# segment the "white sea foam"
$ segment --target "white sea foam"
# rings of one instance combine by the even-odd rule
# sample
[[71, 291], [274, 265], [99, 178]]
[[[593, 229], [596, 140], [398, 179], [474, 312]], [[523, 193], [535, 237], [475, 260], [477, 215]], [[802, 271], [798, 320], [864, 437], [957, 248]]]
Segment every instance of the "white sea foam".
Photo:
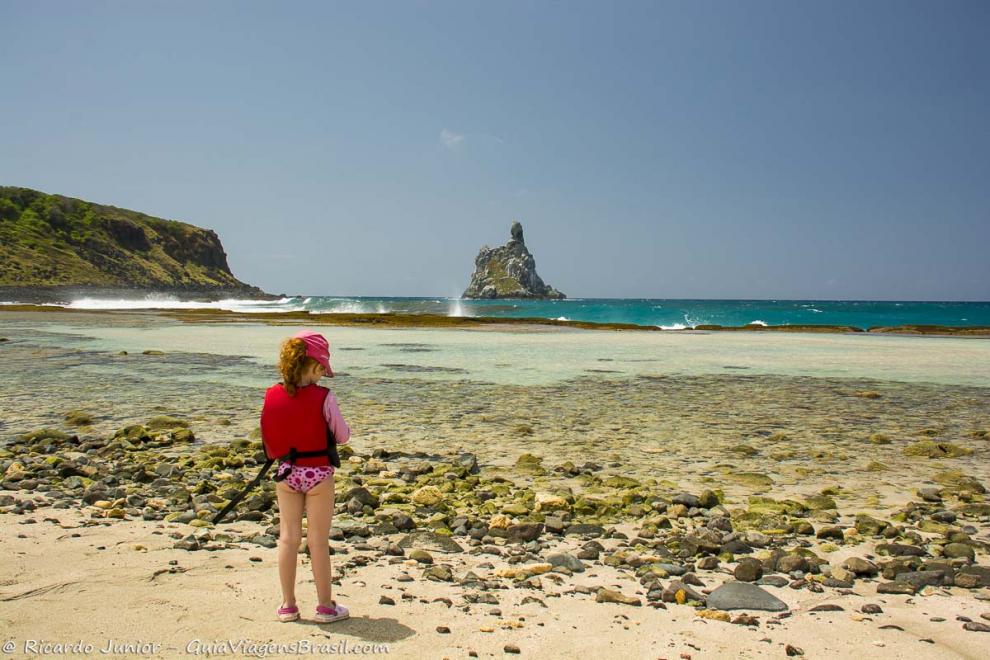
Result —
[[682, 330], [687, 329], [690, 327], [684, 324], [677, 323], [670, 325], [663, 325], [657, 326], [663, 330]]
[[453, 299], [449, 302], [451, 303], [448, 310], [448, 317], [465, 317], [470, 315], [466, 313], [459, 299]]
[[769, 325], [767, 323], [761, 320], [755, 320], [750, 322], [748, 325], [752, 325], [765, 326]]
[[160, 295], [153, 295], [140, 299], [116, 299], [82, 298], [74, 300], [64, 307], [69, 309], [90, 310], [131, 310], [154, 309], [213, 309], [240, 312], [288, 312], [303, 309], [298, 305], [288, 305], [294, 298], [283, 298], [276, 300], [225, 299], [205, 302], [182, 300], [174, 296]]
[[817, 313], [822, 313], [822, 310], [814, 308], [810, 308], [809, 311]]
[[352, 300], [343, 300], [333, 304], [330, 308], [319, 310], [311, 310], [311, 313], [318, 314], [334, 314], [341, 313], [364, 314], [369, 312], [362, 303]]
[[570, 319], [564, 316], [559, 316], [561, 317], [558, 317], [554, 320], [561, 321], [570, 321]]

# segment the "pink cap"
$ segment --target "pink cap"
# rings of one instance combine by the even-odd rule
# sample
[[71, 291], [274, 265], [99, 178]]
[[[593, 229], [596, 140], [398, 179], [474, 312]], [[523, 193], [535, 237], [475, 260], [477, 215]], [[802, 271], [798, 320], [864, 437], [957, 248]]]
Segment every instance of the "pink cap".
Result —
[[324, 367], [328, 376], [333, 377], [334, 375], [329, 362], [329, 342], [320, 334], [309, 330], [305, 330], [298, 333], [291, 338], [296, 339], [301, 339], [306, 343], [307, 349], [307, 356], [315, 359]]

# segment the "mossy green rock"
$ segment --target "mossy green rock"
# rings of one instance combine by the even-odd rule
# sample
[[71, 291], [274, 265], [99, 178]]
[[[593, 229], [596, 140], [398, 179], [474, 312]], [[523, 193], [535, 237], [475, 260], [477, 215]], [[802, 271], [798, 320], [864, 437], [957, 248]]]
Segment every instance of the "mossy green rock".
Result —
[[950, 487], [950, 492], [957, 494], [961, 492], [968, 492], [980, 494], [987, 493], [986, 489], [979, 480], [958, 470], [949, 470], [935, 474], [932, 479], [937, 483]]
[[747, 531], [751, 530], [767, 533], [785, 533], [790, 530], [790, 524], [786, 517], [782, 515], [748, 511], [732, 517], [734, 528], [738, 531]]
[[189, 424], [187, 421], [173, 417], [163, 416], [158, 416], [150, 419], [145, 426], [151, 430], [158, 430], [178, 428], [188, 428]]
[[970, 449], [946, 442], [937, 442], [928, 440], [924, 440], [911, 444], [903, 450], [905, 455], [924, 457], [936, 459], [939, 458], [952, 458], [969, 455], [973, 452]]
[[882, 521], [865, 514], [856, 514], [855, 527], [858, 532], [864, 535], [871, 536], [876, 536], [881, 534], [888, 525], [885, 521]]
[[769, 489], [774, 483], [772, 478], [764, 474], [752, 472], [730, 472], [725, 476], [733, 481], [752, 488], [762, 490]]
[[611, 488], [624, 489], [631, 489], [640, 486], [640, 482], [633, 478], [622, 476], [612, 476], [607, 478], [603, 481], [603, 485]]
[[53, 440], [60, 441], [68, 439], [69, 435], [57, 429], [43, 428], [21, 435], [18, 439], [25, 442], [36, 442], [46, 440]]
[[804, 504], [809, 510], [816, 511], [837, 509], [837, 505], [834, 499], [826, 495], [814, 495], [809, 497], [805, 498]]
[[749, 511], [760, 513], [768, 513], [796, 515], [802, 515], [807, 512], [807, 507], [801, 503], [791, 500], [777, 500], [767, 497], [751, 496], [749, 499]]
[[74, 426], [84, 426], [94, 424], [94, 418], [89, 414], [80, 410], [72, 410], [65, 413], [65, 420], [67, 424]]

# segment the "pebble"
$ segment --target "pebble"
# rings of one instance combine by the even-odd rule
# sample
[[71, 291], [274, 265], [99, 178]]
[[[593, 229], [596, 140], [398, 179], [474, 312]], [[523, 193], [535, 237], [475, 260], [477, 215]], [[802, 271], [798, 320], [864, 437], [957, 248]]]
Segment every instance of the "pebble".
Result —
[[641, 602], [639, 598], [624, 595], [618, 591], [601, 588], [596, 595], [596, 603], [615, 603], [636, 606], [640, 606]]

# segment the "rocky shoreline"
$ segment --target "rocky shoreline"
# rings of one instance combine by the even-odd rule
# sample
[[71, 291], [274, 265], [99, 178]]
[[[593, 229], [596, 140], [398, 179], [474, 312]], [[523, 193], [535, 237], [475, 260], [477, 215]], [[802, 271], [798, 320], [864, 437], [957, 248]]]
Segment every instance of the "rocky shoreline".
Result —
[[[884, 517], [844, 509], [837, 503], [838, 488], [803, 497], [779, 497], [767, 492], [729, 503], [719, 488], [686, 493], [661, 480], [608, 474], [606, 466], [593, 462], [548, 464], [538, 454], [522, 454], [510, 469], [480, 465], [474, 453], [392, 452], [378, 449], [368, 455], [342, 445], [332, 543], [335, 583], [376, 563], [396, 567], [395, 584], [429, 582], [446, 588], [446, 607], [492, 606], [493, 622], [480, 630], [511, 629], [515, 622], [497, 612], [509, 593], [522, 594], [522, 602], [548, 608], [548, 601], [565, 595], [624, 606], [693, 611], [695, 617], [763, 630], [769, 638], [797, 612], [785, 602], [795, 593], [822, 594], [828, 600], [807, 610], [809, 616], [838, 612], [881, 629], [904, 629], [884, 620], [885, 599], [900, 597], [911, 608], [938, 597], [985, 604], [979, 618], [963, 616], [937, 622], [966, 634], [990, 634], [990, 507], [985, 486], [977, 479], [951, 468], [934, 476], [934, 486], [918, 488], [902, 507]], [[0, 449], [0, 513], [28, 525], [68, 509], [89, 518], [83, 525], [128, 524], [128, 520], [161, 523], [174, 548], [192, 553], [275, 547], [279, 535], [273, 484], [269, 478], [231, 513], [230, 521], [214, 526], [211, 518], [253, 477], [264, 458], [259, 440], [245, 438], [222, 444], [201, 444], [185, 420], [159, 416], [103, 436], [84, 433], [93, 418], [82, 410], [66, 414], [66, 431], [48, 428], [20, 435]], [[920, 439], [903, 453], [937, 458], [969, 451], [948, 443]], [[395, 606], [395, 598], [382, 592], [379, 606]], [[803, 655], [800, 645], [787, 645], [786, 655]], [[610, 574], [589, 585], [583, 574]], [[519, 647], [506, 643], [504, 652], [519, 653]], [[182, 572], [177, 563], [159, 571]], [[985, 430], [975, 441], [990, 440]]]

